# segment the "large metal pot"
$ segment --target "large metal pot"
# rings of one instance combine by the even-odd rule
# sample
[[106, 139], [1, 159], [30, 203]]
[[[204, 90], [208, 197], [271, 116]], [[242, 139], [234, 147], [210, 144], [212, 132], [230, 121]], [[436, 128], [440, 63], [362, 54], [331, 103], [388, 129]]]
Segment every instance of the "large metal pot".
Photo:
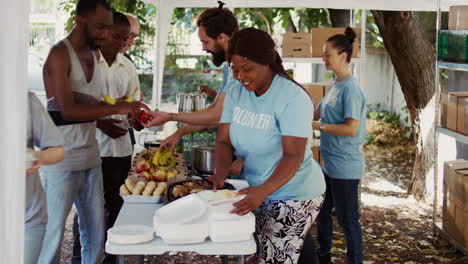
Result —
[[194, 173], [206, 175], [213, 175], [215, 167], [215, 149], [214, 145], [200, 145], [192, 148], [192, 166]]

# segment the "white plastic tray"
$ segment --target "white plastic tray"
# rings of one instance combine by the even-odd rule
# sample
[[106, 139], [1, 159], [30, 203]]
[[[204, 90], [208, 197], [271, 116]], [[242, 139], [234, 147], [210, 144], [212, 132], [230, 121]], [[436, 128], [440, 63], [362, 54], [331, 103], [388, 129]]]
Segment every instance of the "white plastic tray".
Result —
[[152, 196], [134, 195], [130, 195], [122, 196], [121, 194], [121, 196], [125, 203], [144, 204], [153, 204], [158, 203], [161, 201], [161, 197], [163, 196]]
[[152, 228], [144, 225], [124, 225], [118, 226], [112, 228], [108, 230], [108, 239], [111, 243], [120, 244], [136, 244], [145, 243], [151, 241], [154, 237], [154, 233]]

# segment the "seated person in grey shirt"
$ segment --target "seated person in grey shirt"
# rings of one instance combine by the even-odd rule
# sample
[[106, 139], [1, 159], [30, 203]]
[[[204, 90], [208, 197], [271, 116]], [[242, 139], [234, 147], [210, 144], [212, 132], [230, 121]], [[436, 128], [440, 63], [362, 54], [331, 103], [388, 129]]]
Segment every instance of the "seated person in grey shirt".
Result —
[[[26, 195], [25, 228], [24, 238], [25, 242], [24, 255], [25, 263], [37, 263], [43, 239], [45, 228], [47, 221], [47, 211], [45, 194], [41, 182], [39, 175], [38, 170], [41, 165], [49, 165], [54, 164], [62, 160], [64, 156], [63, 139], [61, 134], [38, 99], [33, 93], [29, 92], [28, 95], [29, 104], [27, 126], [27, 151], [31, 153], [35, 160], [32, 167], [26, 169], [26, 187], [25, 191]], [[38, 151], [34, 151], [34, 147], [38, 147]]]

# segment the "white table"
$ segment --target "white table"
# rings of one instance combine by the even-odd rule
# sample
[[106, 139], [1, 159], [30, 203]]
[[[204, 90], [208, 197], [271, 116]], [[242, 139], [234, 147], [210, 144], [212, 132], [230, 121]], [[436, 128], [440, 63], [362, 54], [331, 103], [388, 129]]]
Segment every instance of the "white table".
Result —
[[[131, 245], [114, 244], [106, 240], [105, 251], [110, 254], [117, 255], [119, 263], [124, 263], [123, 258], [124, 255], [160, 255], [169, 252], [195, 252], [202, 255], [221, 255], [223, 263], [227, 260], [226, 256], [237, 256], [238, 263], [244, 263], [243, 256], [252, 254], [256, 252], [256, 243], [252, 236], [250, 240], [241, 242], [221, 243], [216, 243], [207, 238], [204, 243], [185, 245], [168, 245], [159, 237], [155, 237], [153, 240], [147, 243]], [[155, 211], [164, 204], [131, 204], [125, 203], [120, 211], [114, 226], [129, 225], [145, 225], [153, 228], [153, 216]], [[242, 188], [246, 186], [245, 181], [235, 181], [229, 180], [236, 188]], [[141, 264], [143, 258], [140, 258]]]

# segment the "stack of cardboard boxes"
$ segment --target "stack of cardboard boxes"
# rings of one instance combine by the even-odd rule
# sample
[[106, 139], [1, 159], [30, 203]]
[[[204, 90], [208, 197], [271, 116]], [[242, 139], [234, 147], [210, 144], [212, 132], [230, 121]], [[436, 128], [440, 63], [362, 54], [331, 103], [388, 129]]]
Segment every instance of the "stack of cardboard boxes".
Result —
[[440, 124], [441, 126], [462, 134], [468, 135], [468, 93], [464, 92], [453, 92], [449, 93], [441, 93], [440, 104], [441, 115]]
[[[323, 51], [323, 46], [328, 38], [334, 35], [339, 34], [344, 34], [346, 28], [313, 28], [311, 33], [303, 32], [294, 33], [292, 32], [288, 32], [283, 35], [282, 53], [282, 57], [322, 57]], [[354, 43], [353, 52], [352, 57], [358, 57], [359, 51], [359, 29], [354, 27], [357, 37]]]
[[444, 167], [443, 196], [443, 228], [449, 235], [466, 248], [468, 248], [468, 161], [464, 160], [457, 160], [455, 161], [449, 161], [445, 162]]
[[[320, 103], [326, 92], [330, 86], [329, 84], [316, 83], [310, 84], [302, 84], [302, 85], [306, 90], [309, 94], [309, 96], [313, 99], [314, 103], [314, 107], [317, 107], [319, 103]], [[320, 151], [320, 140], [318, 139], [314, 139], [313, 141], [312, 148], [313, 156], [316, 161], [320, 164], [322, 164], [322, 161]]]

